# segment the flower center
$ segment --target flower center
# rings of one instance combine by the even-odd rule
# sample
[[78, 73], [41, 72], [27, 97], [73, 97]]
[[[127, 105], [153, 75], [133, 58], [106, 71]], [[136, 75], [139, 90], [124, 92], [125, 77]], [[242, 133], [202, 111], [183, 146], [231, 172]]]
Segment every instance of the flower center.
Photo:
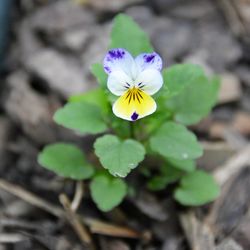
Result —
[[138, 101], [140, 104], [143, 99], [142, 92], [143, 91], [139, 88], [134, 87], [130, 89], [128, 89], [128, 91], [126, 93], [125, 101], [126, 100], [128, 101], [128, 105], [129, 103], [130, 105], [131, 101]]

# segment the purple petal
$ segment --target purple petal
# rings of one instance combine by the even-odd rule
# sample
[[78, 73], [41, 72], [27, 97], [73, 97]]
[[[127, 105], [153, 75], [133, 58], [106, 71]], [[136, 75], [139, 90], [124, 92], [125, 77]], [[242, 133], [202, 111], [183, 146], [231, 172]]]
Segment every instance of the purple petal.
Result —
[[138, 66], [142, 72], [143, 71], [146, 69], [155, 69], [159, 71], [161, 71], [162, 67], [162, 60], [160, 56], [156, 53], [154, 52], [152, 53], [145, 53], [141, 54], [135, 58], [135, 61]]
[[113, 71], [120, 70], [124, 71], [126, 74], [131, 75], [132, 69], [132, 68], [135, 65], [134, 60], [130, 53], [124, 49], [120, 48], [109, 50], [104, 59], [104, 60], [103, 64], [105, 72], [108, 74], [112, 73]]

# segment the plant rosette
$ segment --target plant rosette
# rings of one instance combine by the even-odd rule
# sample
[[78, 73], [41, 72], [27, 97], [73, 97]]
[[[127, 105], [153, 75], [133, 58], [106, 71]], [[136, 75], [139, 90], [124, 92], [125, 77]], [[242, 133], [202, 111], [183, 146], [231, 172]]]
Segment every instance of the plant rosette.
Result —
[[[74, 145], [66, 143], [57, 143], [45, 146], [39, 155], [39, 163], [44, 167], [65, 178], [76, 180], [83, 180], [90, 184], [90, 194], [99, 209], [106, 212], [111, 210], [122, 202], [128, 194], [130, 184], [125, 178], [130, 172], [141, 170], [140, 166], [147, 170], [147, 186], [150, 190], [155, 191], [168, 188], [168, 184], [175, 184], [173, 198], [182, 205], [191, 206], [199, 206], [212, 201], [219, 195], [219, 188], [212, 176], [204, 171], [196, 169], [196, 160], [204, 153], [195, 134], [185, 126], [197, 123], [207, 116], [216, 103], [219, 86], [219, 77], [207, 77], [200, 66], [189, 64], [179, 64], [163, 69], [163, 61], [160, 55], [155, 52], [146, 33], [128, 15], [120, 14], [114, 18], [110, 46], [104, 58], [103, 63], [92, 64], [92, 72], [100, 86], [88, 92], [72, 96], [66, 104], [55, 113], [54, 118], [56, 123], [83, 135], [91, 134], [97, 137], [93, 145], [93, 151], [96, 156], [95, 164], [89, 162], [86, 154], [81, 149]], [[147, 165], [146, 156], [154, 157], [156, 168], [153, 172]]]

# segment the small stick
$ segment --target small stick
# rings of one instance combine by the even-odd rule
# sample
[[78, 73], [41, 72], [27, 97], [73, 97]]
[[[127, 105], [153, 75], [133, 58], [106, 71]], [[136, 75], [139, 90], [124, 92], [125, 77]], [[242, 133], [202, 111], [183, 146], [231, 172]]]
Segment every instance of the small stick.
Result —
[[[0, 189], [1, 189], [25, 201], [30, 204], [43, 210], [51, 214], [60, 219], [64, 219], [68, 217], [67, 216], [65, 211], [59, 207], [54, 205], [32, 193], [28, 191], [17, 185], [12, 184], [0, 178]], [[77, 215], [80, 220], [88, 226], [90, 227], [90, 231], [93, 233], [111, 236], [118, 237], [131, 238], [135, 238], [139, 239], [144, 237], [145, 235], [141, 233], [130, 228], [115, 225], [103, 222], [95, 219], [87, 218], [83, 218], [79, 215]]]
[[84, 188], [83, 183], [82, 181], [78, 181], [76, 184], [76, 188], [74, 197], [71, 203], [71, 210], [74, 212], [76, 212], [78, 209], [82, 200], [82, 199], [84, 192]]
[[0, 188], [20, 198], [28, 203], [32, 204], [32, 205], [37, 207], [48, 212], [53, 215], [60, 218], [64, 218], [64, 216], [65, 212], [60, 208], [46, 201], [30, 192], [25, 190], [19, 186], [12, 184], [2, 179], [0, 179]]
[[215, 250], [214, 236], [212, 232], [208, 226], [203, 222], [203, 223], [199, 221], [196, 217], [193, 210], [179, 215], [181, 224], [189, 244], [191, 250], [202, 250], [204, 249], [209, 250]]
[[220, 186], [223, 186], [226, 182], [228, 180], [234, 175], [240, 171], [241, 169], [250, 164], [250, 145], [247, 145], [246, 147], [231, 158], [222, 166], [216, 169], [213, 174], [216, 180]]
[[72, 226], [76, 232], [80, 239], [84, 245], [90, 245], [93, 250], [94, 248], [92, 244], [92, 240], [91, 237], [89, 233], [82, 223], [80, 222], [79, 218], [71, 208], [71, 204], [68, 198], [65, 194], [61, 194], [59, 197], [59, 199], [64, 208], [66, 212], [66, 217], [68, 221]]
[[27, 237], [24, 236], [20, 234], [9, 234], [1, 233], [0, 238], [0, 244], [5, 243], [5, 244], [8, 243], [16, 243], [18, 242], [27, 240]]
[[244, 34], [246, 34], [246, 29], [244, 25], [241, 20], [240, 15], [232, 0], [218, 0], [219, 3], [224, 12], [226, 18], [233, 33], [237, 36], [241, 36]]
[[146, 232], [145, 234], [139, 233], [139, 232], [129, 228], [118, 226], [103, 222], [93, 219], [87, 218], [86, 220], [85, 218], [85, 222], [90, 228], [91, 232], [98, 234], [106, 235], [116, 237], [122, 237], [138, 239], [141, 238], [148, 238], [148, 236]]

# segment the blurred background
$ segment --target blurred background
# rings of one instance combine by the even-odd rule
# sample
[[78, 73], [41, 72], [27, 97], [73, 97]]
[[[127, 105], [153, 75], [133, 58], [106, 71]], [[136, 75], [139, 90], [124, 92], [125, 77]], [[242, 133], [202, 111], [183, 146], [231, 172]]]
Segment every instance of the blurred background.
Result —
[[[61, 216], [53, 212], [53, 208], [47, 206], [51, 203], [62, 210], [57, 196], [63, 191], [71, 197], [74, 191], [73, 182], [66, 181], [41, 168], [37, 163], [37, 153], [47, 143], [65, 140], [74, 142], [86, 147], [93, 142], [93, 138], [87, 137], [83, 139], [67, 130], [55, 125], [52, 119], [53, 114], [70, 96], [96, 87], [97, 83], [90, 73], [90, 64], [102, 61], [108, 47], [112, 18], [118, 13], [123, 12], [134, 18], [149, 35], [156, 51], [162, 56], [166, 67], [176, 63], [188, 62], [202, 65], [208, 74], [219, 74], [221, 78], [221, 87], [217, 105], [211, 115], [192, 128], [202, 142], [206, 154], [198, 162], [200, 167], [212, 172], [222, 187], [221, 195], [215, 203], [201, 208], [186, 210], [174, 203], [169, 192], [154, 194], [142, 187], [136, 198], [130, 198], [111, 213], [103, 214], [99, 212], [89, 198], [87, 190], [80, 212], [85, 217], [107, 222], [117, 226], [110, 229], [106, 224], [93, 235], [96, 249], [112, 250], [145, 249], [179, 250], [186, 249], [207, 250], [250, 249], [250, 149], [249, 145], [250, 127], [250, 0], [56, 0], [0, 0], [0, 250], [38, 250], [42, 249], [61, 250], [79, 250], [88, 248], [82, 245], [77, 235]], [[134, 38], [128, 37], [132, 43]], [[92, 222], [88, 222], [91, 230]]]

